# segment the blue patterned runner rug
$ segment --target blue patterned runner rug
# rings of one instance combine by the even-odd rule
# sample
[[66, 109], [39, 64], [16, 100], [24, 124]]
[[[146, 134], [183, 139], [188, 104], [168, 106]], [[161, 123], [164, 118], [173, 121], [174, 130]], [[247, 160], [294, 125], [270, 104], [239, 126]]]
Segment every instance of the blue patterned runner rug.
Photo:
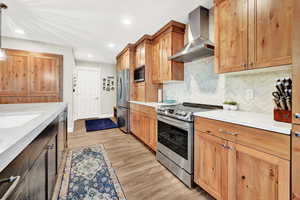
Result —
[[80, 148], [69, 151], [67, 157], [66, 163], [58, 200], [126, 200], [125, 196], [123, 192], [120, 184], [108, 158], [104, 149], [103, 145], [96, 145], [98, 146]]

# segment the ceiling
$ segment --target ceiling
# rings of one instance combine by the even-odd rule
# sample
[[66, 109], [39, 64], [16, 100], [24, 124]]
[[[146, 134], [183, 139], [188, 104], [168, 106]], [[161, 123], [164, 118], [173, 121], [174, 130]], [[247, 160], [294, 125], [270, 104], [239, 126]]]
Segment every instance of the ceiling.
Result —
[[[143, 34], [152, 34], [172, 19], [185, 23], [187, 22], [188, 13], [195, 8], [200, 5], [211, 8], [212, 0], [105, 0], [7, 0], [3, 0], [8, 6], [8, 10], [4, 10], [3, 23], [3, 35], [7, 36], [70, 46], [74, 48], [76, 59], [83, 60], [89, 60], [108, 63], [115, 63], [115, 56], [125, 47], [127, 43], [137, 41]], [[124, 20], [131, 22], [131, 24], [123, 24]]]

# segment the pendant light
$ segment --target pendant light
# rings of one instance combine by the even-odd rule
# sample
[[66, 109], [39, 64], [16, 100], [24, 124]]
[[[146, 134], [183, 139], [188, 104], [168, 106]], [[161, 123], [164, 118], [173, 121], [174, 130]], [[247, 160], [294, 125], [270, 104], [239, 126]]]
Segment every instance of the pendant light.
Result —
[[3, 9], [7, 9], [7, 7], [4, 3], [0, 3], [0, 61], [4, 61], [8, 58], [7, 57], [5, 50], [2, 47], [2, 11]]

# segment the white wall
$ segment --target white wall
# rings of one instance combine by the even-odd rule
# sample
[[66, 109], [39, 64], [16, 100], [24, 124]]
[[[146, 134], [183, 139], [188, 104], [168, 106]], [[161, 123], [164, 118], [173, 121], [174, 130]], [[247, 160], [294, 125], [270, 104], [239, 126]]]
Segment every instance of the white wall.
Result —
[[[112, 117], [113, 115], [113, 108], [116, 104], [116, 87], [114, 91], [107, 92], [102, 90], [102, 88], [98, 88], [101, 90], [101, 101], [100, 99], [101, 107], [101, 116], [98, 116], [102, 118], [107, 117]], [[116, 66], [112, 64], [102, 63], [93, 62], [85, 61], [76, 61], [76, 66], [79, 67], [97, 67], [101, 68], [101, 87], [102, 85], [102, 80], [103, 78], [107, 78], [107, 76], [114, 76], [115, 78], [115, 87], [116, 85]]]
[[29, 51], [43, 53], [48, 53], [59, 54], [64, 56], [63, 62], [64, 66], [63, 89], [63, 98], [64, 102], [68, 103], [68, 129], [70, 133], [73, 129], [74, 125], [73, 118], [73, 105], [72, 82], [72, 77], [73, 71], [75, 67], [75, 59], [73, 53], [73, 51], [71, 47], [66, 47], [53, 44], [50, 44], [39, 42], [27, 40], [4, 37], [3, 37], [2, 41], [3, 43], [2, 44], [3, 48], [4, 48]]

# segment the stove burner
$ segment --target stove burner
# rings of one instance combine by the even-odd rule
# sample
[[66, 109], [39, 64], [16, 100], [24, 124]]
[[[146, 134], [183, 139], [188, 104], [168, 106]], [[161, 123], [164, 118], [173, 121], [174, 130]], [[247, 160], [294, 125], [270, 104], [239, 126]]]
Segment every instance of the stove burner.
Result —
[[161, 115], [167, 116], [185, 121], [191, 122], [194, 121], [193, 114], [196, 112], [202, 112], [211, 110], [216, 109], [222, 109], [222, 107], [221, 106], [209, 105], [201, 104], [197, 104], [189, 103], [185, 102], [185, 103], [179, 105], [165, 106], [159, 107], [157, 111], [158, 114]]

